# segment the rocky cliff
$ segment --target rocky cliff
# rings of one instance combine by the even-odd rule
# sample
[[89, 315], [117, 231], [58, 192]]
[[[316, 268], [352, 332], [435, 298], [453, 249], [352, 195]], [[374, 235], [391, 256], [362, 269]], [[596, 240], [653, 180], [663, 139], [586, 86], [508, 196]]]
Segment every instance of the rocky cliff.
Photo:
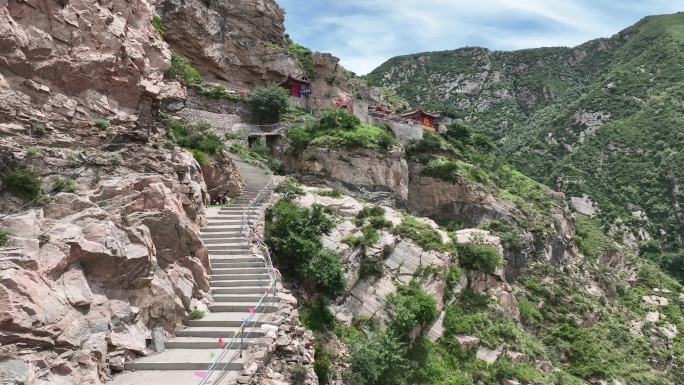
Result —
[[[122, 367], [125, 360], [163, 349], [163, 340], [181, 327], [191, 309], [206, 309], [202, 301], [207, 288], [208, 258], [198, 230], [206, 224], [205, 212], [211, 193], [227, 188], [236, 193], [242, 185], [232, 160], [222, 152], [201, 167], [190, 153], [165, 142], [164, 126], [155, 122], [161, 100], [171, 100], [184, 93], [181, 84], [162, 82], [170, 61], [170, 51], [152, 26], [153, 5], [146, 1], [64, 2], [9, 1], [0, 3], [0, 171], [0, 229], [4, 235], [0, 251], [0, 383], [45, 384], [101, 383]], [[11, 181], [5, 177], [16, 170], [28, 170], [28, 178]], [[20, 192], [31, 191], [29, 199]]]
[[[499, 141], [499, 152], [513, 162], [522, 172], [566, 194], [569, 201], [580, 203], [575, 207], [603, 220], [605, 227], [629, 232], [632, 245], [658, 243], [657, 247], [649, 249], [651, 260], [676, 259], [682, 244], [681, 195], [681, 124], [674, 123], [682, 118], [681, 109], [676, 107], [682, 88], [682, 24], [684, 13], [648, 17], [608, 38], [596, 39], [575, 47], [538, 48], [511, 52], [490, 51], [484, 48], [463, 48], [452, 51], [424, 53], [392, 58], [369, 74], [367, 78], [376, 84], [391, 88], [413, 104], [448, 112], [449, 117], [472, 125], [479, 132], [488, 134]], [[661, 264], [673, 274], [683, 279], [677, 268]]]
[[304, 173], [303, 179], [308, 185], [331, 184], [352, 191], [362, 199], [394, 206], [405, 207], [409, 190], [408, 168], [403, 151], [398, 147], [387, 154], [365, 149], [351, 150], [310, 147], [304, 156], [286, 158], [286, 165], [294, 171]]
[[59, 2], [9, 1], [1, 4], [0, 37], [0, 111], [1, 123], [7, 127], [19, 131], [41, 124], [48, 129], [57, 128], [85, 127], [92, 119], [105, 116], [114, 118], [119, 122], [133, 123], [149, 106], [150, 100], [160, 92], [160, 83], [169, 64], [169, 53], [160, 37], [151, 26], [152, 8], [146, 1], [121, 2], [113, 1], [96, 3], [73, 1], [61, 6]]
[[284, 35], [284, 13], [274, 0], [232, 1], [225, 0], [211, 1], [189, 0], [191, 1], [163, 0], [156, 3], [156, 12], [162, 17], [164, 29], [164, 38], [171, 48], [190, 59], [194, 66], [204, 75], [238, 84], [257, 85], [270, 84], [285, 80], [289, 74], [298, 75], [302, 73], [300, 65], [296, 59], [287, 53]]
[[[82, 382], [99, 384], [114, 371], [122, 370], [124, 360], [163, 349], [165, 335], [173, 334], [187, 318], [187, 312], [198, 307], [208, 286], [206, 271], [208, 264], [207, 252], [199, 236], [199, 228], [205, 224], [204, 214], [207, 189], [199, 166], [187, 152], [160, 153], [146, 165], [159, 167], [155, 175], [139, 173], [121, 166], [109, 176], [103, 176], [89, 188], [81, 187], [79, 193], [57, 193], [44, 207], [35, 207], [23, 213], [3, 216], [0, 225], [10, 232], [8, 241], [0, 250], [0, 355], [4, 359], [0, 366], [0, 378], [11, 383], [52, 384]], [[138, 148], [136, 152], [155, 157], [154, 152]]]
[[[305, 194], [295, 200], [303, 207], [321, 206], [335, 224], [331, 232], [322, 238], [323, 246], [340, 256], [345, 282], [345, 291], [322, 310], [316, 297], [309, 294], [307, 281], [285, 283], [299, 299], [303, 325], [317, 330], [315, 371], [324, 383], [342, 385], [351, 377], [374, 378], [372, 373], [395, 371], [413, 383], [441, 384], [455, 378], [467, 385], [498, 377], [504, 384], [541, 383], [602, 383], [627, 384], [632, 378], [638, 383], [660, 382], [676, 384], [680, 374], [671, 357], [681, 342], [678, 326], [682, 320], [678, 307], [684, 297], [681, 286], [649, 265], [638, 262], [623, 249], [606, 252], [598, 261], [570, 247], [563, 246], [565, 257], [555, 261], [551, 257], [557, 239], [526, 241], [530, 234], [516, 233], [496, 226], [490, 231], [472, 228], [449, 232], [429, 219], [412, 217], [391, 208], [365, 204], [347, 196], [335, 197], [329, 190], [304, 187]], [[410, 305], [397, 305], [397, 298], [404, 296], [414, 303], [425, 303], [424, 297], [411, 297], [416, 291], [427, 294], [434, 303], [434, 318], [422, 325], [408, 315]], [[557, 221], [558, 233], [568, 237], [575, 233], [575, 226], [566, 209], [549, 215]], [[408, 327], [408, 336], [389, 343], [383, 336], [396, 334], [397, 323]], [[516, 266], [518, 257], [530, 253], [516, 277], [509, 277], [504, 271]], [[486, 264], [482, 250], [493, 251], [492, 257], [504, 262], [498, 267]], [[381, 357], [396, 357], [400, 356], [396, 366], [386, 367]], [[368, 227], [377, 227], [377, 236], [371, 236]], [[628, 366], [613, 364], [625, 360]]]

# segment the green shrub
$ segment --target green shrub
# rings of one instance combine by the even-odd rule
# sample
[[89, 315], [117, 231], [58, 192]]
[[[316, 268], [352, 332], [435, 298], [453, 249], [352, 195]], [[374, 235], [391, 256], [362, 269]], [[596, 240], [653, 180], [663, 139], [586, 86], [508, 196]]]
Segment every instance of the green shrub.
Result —
[[211, 126], [208, 122], [199, 121], [192, 125], [187, 125], [176, 119], [167, 130], [167, 136], [178, 145], [187, 149], [191, 149], [198, 150], [210, 155], [219, 153], [224, 147], [223, 142], [219, 135], [210, 130]]
[[7, 229], [0, 229], [0, 246], [5, 246], [7, 243], [9, 239], [9, 235], [12, 233]]
[[304, 194], [304, 191], [296, 179], [292, 176], [288, 176], [288, 177], [276, 186], [274, 190], [277, 193], [283, 194], [286, 197], [290, 198]]
[[121, 160], [118, 156], [114, 155], [113, 155], [108, 158], [108, 162], [110, 165], [117, 166], [121, 164]]
[[37, 238], [39, 241], [39, 242], [43, 244], [49, 242], [51, 238], [49, 233], [40, 233]]
[[370, 276], [382, 276], [384, 270], [383, 267], [383, 261], [378, 258], [367, 258], [362, 261], [360, 268], [359, 275], [359, 280]]
[[95, 121], [94, 122], [96, 127], [97, 127], [102, 131], [104, 131], [110, 127], [111, 125], [109, 121], [105, 119], [95, 119]]
[[189, 319], [192, 320], [197, 320], [202, 319], [205, 315], [206, 314], [202, 311], [197, 309], [193, 310], [189, 313]]
[[361, 237], [348, 236], [341, 239], [341, 242], [348, 245], [352, 247], [356, 247], [360, 246], [363, 242], [364, 238], [362, 237]]
[[2, 179], [3, 183], [8, 190], [14, 194], [19, 196], [27, 200], [35, 199], [39, 194], [41, 190], [41, 182], [35, 173], [27, 169], [18, 168], [2, 175]]
[[300, 207], [291, 199], [286, 197], [280, 200], [266, 211], [266, 240], [271, 247], [273, 258], [281, 270], [293, 275], [295, 278], [312, 282], [318, 290], [325, 295], [333, 297], [344, 291], [345, 283], [342, 271], [342, 264], [340, 258], [332, 251], [323, 249], [320, 237], [325, 234], [329, 234], [334, 226], [333, 222], [325, 215], [323, 206], [315, 205], [308, 209]]
[[158, 32], [160, 36], [164, 37], [164, 29], [163, 22], [160, 16], [158, 15], [153, 15], [151, 23], [154, 29]]
[[426, 250], [447, 251], [451, 246], [444, 243], [440, 234], [435, 229], [424, 223], [418, 221], [413, 217], [405, 216], [403, 222], [394, 228], [393, 232], [403, 238], [407, 238], [412, 240], [421, 247]]
[[27, 156], [32, 157], [37, 155], [38, 153], [38, 152], [37, 148], [33, 147], [29, 147], [27, 150]]
[[436, 159], [429, 162], [422, 171], [422, 175], [430, 176], [433, 177], [448, 181], [455, 181], [460, 179], [458, 172], [461, 168], [457, 162], [453, 160], [449, 159]]
[[251, 104], [254, 115], [261, 121], [267, 123], [274, 123], [279, 121], [282, 114], [287, 111], [289, 104], [289, 96], [287, 92], [284, 88], [276, 86], [270, 86], [268, 87], [258, 87], [252, 91], [250, 104]]
[[481, 245], [472, 243], [458, 244], [459, 259], [461, 266], [470, 269], [478, 270], [488, 274], [492, 274], [498, 268], [502, 266], [502, 260], [497, 249], [493, 246], [489, 245]]
[[68, 166], [74, 168], [75, 168], [79, 167], [79, 163], [75, 155], [71, 153], [70, 153], [66, 155], [66, 159], [68, 162]]
[[200, 150], [193, 149], [189, 148], [188, 151], [191, 152], [195, 160], [201, 165], [207, 165], [211, 164], [211, 160], [207, 154]]
[[386, 128], [362, 124], [358, 118], [344, 109], [330, 107], [317, 114], [314, 120], [300, 127], [288, 130], [286, 136], [288, 140], [288, 152], [292, 155], [300, 155], [308, 145], [331, 148], [343, 147], [350, 148], [367, 148], [377, 150], [386, 150], [393, 146], [398, 145], [397, 141]]
[[417, 325], [424, 326], [438, 316], [436, 301], [416, 285], [398, 285], [396, 293], [391, 293], [386, 297], [385, 308], [390, 316], [390, 323], [387, 330], [397, 337], [403, 339], [407, 338], [409, 332]]
[[402, 355], [403, 344], [395, 337], [388, 333], [380, 332], [373, 337], [365, 340], [358, 340], [352, 344], [350, 356], [349, 378], [352, 385], [400, 385], [405, 383], [405, 375], [408, 370]]
[[364, 237], [364, 243], [369, 246], [371, 246], [378, 242], [379, 238], [379, 235], [377, 229], [370, 225], [367, 226], [365, 226], [360, 229]]
[[36, 124], [34, 127], [35, 134], [38, 136], [42, 136], [46, 135], [48, 131], [47, 130], [44, 124]]
[[57, 192], [65, 192], [74, 193], [78, 190], [78, 186], [77, 182], [73, 179], [69, 178], [56, 178], [54, 182], [52, 191]]
[[318, 195], [323, 196], [334, 198], [341, 198], [342, 196], [342, 191], [338, 189], [332, 189], [326, 190], [322, 189], [318, 189], [313, 192]]
[[171, 66], [165, 75], [171, 80], [175, 80], [188, 85], [194, 84], [202, 81], [202, 78], [198, 71], [192, 67], [189, 60], [172, 50], [171, 62]]
[[314, 371], [318, 378], [319, 385], [328, 385], [331, 372], [331, 354], [325, 345], [322, 341], [317, 339], [316, 343], [314, 347], [315, 351], [314, 358]]
[[345, 288], [346, 283], [343, 272], [343, 265], [340, 257], [333, 250], [324, 249], [317, 255], [312, 258], [304, 267], [302, 271], [302, 276], [306, 279], [313, 281], [316, 285], [317, 291], [331, 297], [335, 297], [343, 293]]
[[311, 162], [315, 162], [319, 160], [318, 154], [314, 151], [307, 151], [305, 154], [304, 159], [307, 161]]
[[304, 302], [299, 310], [299, 317], [302, 324], [306, 328], [316, 332], [325, 331], [331, 328], [335, 323], [335, 317], [327, 308], [328, 303], [323, 296], [315, 300], [309, 300]]
[[300, 64], [303, 70], [305, 75], [308, 79], [313, 80], [315, 75], [314, 68], [313, 57], [313, 53], [311, 50], [296, 43], [286, 34], [285, 36], [288, 47], [289, 52], [295, 57]]
[[298, 365], [290, 369], [290, 380], [292, 384], [297, 385], [303, 384], [307, 377], [307, 367], [302, 365]]
[[373, 217], [380, 217], [384, 216], [385, 212], [384, 208], [380, 206], [364, 206], [355, 217], [358, 221], [358, 219], [363, 219]]
[[50, 203], [54, 199], [53, 196], [49, 195], [46, 194], [37, 199], [36, 203], [41, 206], [44, 206]]

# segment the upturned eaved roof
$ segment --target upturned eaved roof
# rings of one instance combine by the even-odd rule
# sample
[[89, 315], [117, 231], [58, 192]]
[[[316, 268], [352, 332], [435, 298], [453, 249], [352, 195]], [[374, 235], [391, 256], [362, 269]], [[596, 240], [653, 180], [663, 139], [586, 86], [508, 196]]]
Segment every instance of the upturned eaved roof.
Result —
[[406, 112], [400, 115], [402, 117], [408, 117], [413, 115], [417, 113], [422, 113], [423, 115], [431, 117], [436, 119], [441, 117], [439, 116], [442, 116], [438, 113], [431, 113], [425, 112], [422, 108], [418, 108], [418, 109]]
[[278, 85], [281, 86], [287, 86], [293, 83], [301, 84], [305, 85], [309, 85], [312, 83], [304, 76], [301, 78], [297, 78], [293, 77], [290, 75], [288, 75], [287, 79]]

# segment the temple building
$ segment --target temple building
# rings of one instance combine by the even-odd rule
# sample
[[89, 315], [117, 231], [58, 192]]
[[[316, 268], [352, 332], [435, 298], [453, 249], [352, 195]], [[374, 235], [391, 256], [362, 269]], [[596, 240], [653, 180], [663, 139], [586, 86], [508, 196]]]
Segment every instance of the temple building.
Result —
[[417, 108], [419, 109], [406, 112], [400, 115], [401, 118], [412, 121], [416, 124], [421, 124], [424, 129], [430, 131], [435, 131], [437, 127], [438, 121], [440, 118], [440, 114], [436, 113], [430, 113], [426, 112], [421, 108]]
[[311, 93], [311, 82], [305, 77], [300, 78], [300, 79], [292, 77], [291, 75], [288, 75], [288, 78], [283, 82], [278, 85], [288, 90], [291, 97], [297, 98], [301, 98], [303, 95], [307, 95]]

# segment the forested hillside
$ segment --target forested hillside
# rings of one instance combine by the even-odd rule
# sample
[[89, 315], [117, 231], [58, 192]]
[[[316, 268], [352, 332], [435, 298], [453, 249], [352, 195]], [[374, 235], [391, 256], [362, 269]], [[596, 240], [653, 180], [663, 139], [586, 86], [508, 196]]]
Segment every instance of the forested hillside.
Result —
[[[482, 48], [465, 48], [453, 51], [418, 54], [392, 58], [367, 76], [371, 82], [394, 90], [412, 104], [446, 112], [452, 117], [469, 123], [478, 131], [493, 136], [497, 141], [499, 150], [514, 166], [535, 179], [567, 194], [568, 198], [589, 195], [607, 232], [621, 241], [640, 246], [643, 253], [657, 260], [681, 280], [684, 276], [679, 265], [684, 219], [682, 215], [684, 159], [680, 149], [684, 143], [683, 107], [684, 65], [684, 13], [648, 17], [609, 38], [594, 40], [573, 48], [544, 48], [507, 52], [495, 52]], [[582, 210], [591, 213], [592, 207], [585, 204]]]

